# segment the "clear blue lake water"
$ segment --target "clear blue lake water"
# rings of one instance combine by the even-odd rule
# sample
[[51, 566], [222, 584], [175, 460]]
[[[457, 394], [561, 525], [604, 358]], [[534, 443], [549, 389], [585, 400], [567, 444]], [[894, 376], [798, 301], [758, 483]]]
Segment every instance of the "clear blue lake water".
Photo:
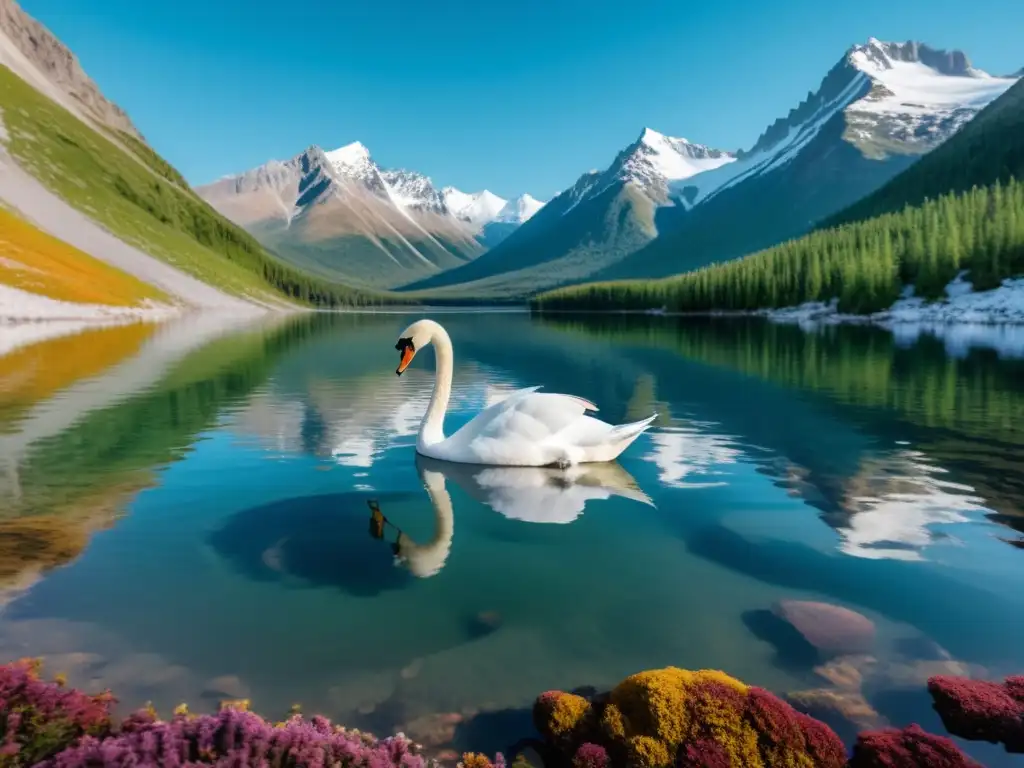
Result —
[[[878, 634], [858, 692], [882, 725], [915, 723], [944, 734], [923, 684], [929, 674], [960, 670], [994, 679], [1024, 670], [1024, 361], [926, 334], [915, 340], [870, 327], [835, 327], [812, 331], [762, 322], [435, 312], [453, 338], [457, 367], [448, 432], [512, 389], [533, 385], [590, 398], [613, 423], [659, 413], [658, 421], [613, 466], [554, 470], [446, 466], [415, 457], [415, 435], [433, 383], [433, 353], [419, 354], [406, 375], [395, 377], [397, 335], [417, 314], [316, 315], [227, 329], [197, 319], [156, 330], [138, 352], [36, 400], [0, 408], [0, 523], [21, 536], [1, 550], [0, 603], [0, 656], [40, 655], [79, 686], [113, 688], [127, 709], [150, 701], [165, 712], [181, 701], [210, 710], [221, 697], [247, 697], [261, 714], [281, 717], [292, 704], [380, 734], [398, 729], [440, 748], [495, 751], [530, 733], [529, 706], [544, 689], [608, 688], [629, 673], [653, 667], [717, 668], [780, 694], [831, 687], [817, 658], [769, 612], [780, 599], [811, 600], [849, 607], [874, 621]], [[987, 765], [1014, 765], [997, 747], [959, 742]], [[389, 522], [382, 539], [371, 535], [369, 501], [375, 499]], [[426, 494], [426, 480], [445, 485], [440, 503]], [[826, 717], [847, 740], [856, 731]], [[406, 547], [395, 555], [397, 529]], [[43, 532], [25, 535], [26, 520]]]

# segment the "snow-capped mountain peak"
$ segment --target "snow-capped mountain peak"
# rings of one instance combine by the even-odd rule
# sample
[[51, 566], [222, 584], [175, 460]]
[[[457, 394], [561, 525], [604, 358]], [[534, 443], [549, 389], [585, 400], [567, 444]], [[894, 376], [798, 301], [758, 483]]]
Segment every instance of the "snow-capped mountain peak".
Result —
[[653, 171], [667, 181], [676, 181], [733, 161], [736, 157], [731, 153], [710, 148], [704, 145], [691, 143], [687, 139], [667, 136], [649, 128], [644, 128], [640, 138], [635, 144], [635, 148], [623, 165], [623, 171], [627, 174], [638, 172], [645, 177], [649, 171]]
[[475, 193], [465, 193], [453, 187], [444, 187], [442, 193], [449, 210], [455, 217], [479, 229], [493, 222], [499, 222], [507, 224], [521, 224], [533, 216], [545, 204], [526, 193], [508, 201], [486, 190]]
[[465, 193], [453, 187], [449, 186], [442, 189], [441, 193], [451, 214], [475, 227], [481, 227], [494, 220], [497, 215], [506, 204], [506, 200], [495, 195], [488, 190], [475, 193]]
[[337, 149], [325, 152], [326, 156], [331, 163], [337, 167], [357, 167], [365, 164], [371, 162], [370, 153], [366, 146], [358, 141], [356, 141]]
[[505, 204], [494, 219], [498, 221], [521, 224], [527, 221], [543, 207], [545, 203], [537, 200], [528, 194], [523, 194]]
[[871, 38], [866, 44], [854, 46], [847, 54], [845, 61], [870, 82], [868, 92], [848, 105], [845, 110], [848, 140], [869, 153], [897, 145], [928, 151], [956, 132], [981, 109], [1004, 92], [1015, 82], [1015, 78], [994, 77], [974, 67], [964, 52], [938, 50], [917, 42], [891, 43]]
[[632, 184], [641, 188], [647, 195], [661, 203], [667, 202], [669, 185], [703, 172], [709, 171], [732, 162], [736, 159], [735, 154], [691, 142], [684, 138], [671, 137], [649, 128], [644, 128], [637, 140], [623, 150], [598, 180], [591, 181], [581, 178], [577, 186], [582, 182], [589, 189], [567, 208], [566, 213], [584, 199], [596, 197], [612, 186], [621, 183]]
[[793, 160], [820, 135], [824, 127], [836, 119], [844, 122], [838, 129], [843, 141], [859, 149], [865, 157], [881, 160], [892, 155], [920, 155], [938, 146], [1013, 84], [1017, 78], [998, 78], [973, 67], [965, 54], [934, 49], [918, 42], [892, 43], [870, 38], [866, 43], [852, 46], [824, 78], [819, 88], [787, 115], [769, 126], [750, 151], [738, 153], [738, 161], [671, 185], [674, 192], [685, 207], [696, 205], [744, 181], [781, 168]]
[[394, 203], [400, 208], [417, 210], [445, 214], [449, 212], [442, 194], [434, 188], [430, 178], [417, 172], [401, 169], [395, 170], [381, 171], [381, 176], [388, 190], [389, 195]]

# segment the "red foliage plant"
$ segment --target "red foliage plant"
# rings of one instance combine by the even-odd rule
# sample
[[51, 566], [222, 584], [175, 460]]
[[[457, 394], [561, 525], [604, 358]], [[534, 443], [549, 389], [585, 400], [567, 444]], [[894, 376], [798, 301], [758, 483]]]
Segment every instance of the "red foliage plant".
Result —
[[928, 689], [932, 697], [935, 708], [949, 732], [962, 738], [1003, 744], [1008, 752], [1024, 753], [1024, 677], [1009, 677], [1003, 684], [951, 676], [934, 676], [928, 680]]

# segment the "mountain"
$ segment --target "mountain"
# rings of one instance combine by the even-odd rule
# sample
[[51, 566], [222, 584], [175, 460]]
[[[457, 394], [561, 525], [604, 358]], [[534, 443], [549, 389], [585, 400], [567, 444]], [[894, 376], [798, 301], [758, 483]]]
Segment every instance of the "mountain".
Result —
[[788, 115], [773, 122], [749, 151], [739, 153], [736, 162], [673, 185], [671, 193], [677, 205], [658, 218], [663, 236], [621, 263], [592, 275], [596, 279], [663, 276], [738, 257], [803, 234], [820, 221], [873, 192], [951, 136], [1015, 82], [1013, 78], [993, 77], [973, 67], [964, 52], [936, 50], [918, 42], [888, 43], [871, 38], [866, 44], [853, 46], [828, 73], [817, 90]]
[[[3, 255], [31, 257], [30, 266], [13, 257], [0, 272], [3, 316], [32, 319], [50, 315], [81, 320], [115, 313], [155, 317], [153, 299], [157, 295], [164, 311], [193, 307], [225, 309], [237, 314], [302, 302], [335, 306], [393, 301], [386, 296], [313, 277], [281, 262], [244, 231], [220, 215], [192, 191], [179, 173], [147, 144], [126, 114], [104, 96], [67, 47], [11, 0], [0, 0], [0, 205], [17, 218], [18, 250]], [[95, 284], [95, 277], [106, 274], [102, 285]]]
[[822, 226], [835, 226], [899, 210], [908, 205], [920, 205], [927, 197], [932, 199], [951, 192], [966, 192], [974, 186], [988, 186], [998, 181], [1005, 184], [1012, 178], [1024, 179], [1024, 79], [1017, 82], [984, 109], [961, 131], [875, 192], [823, 222]]
[[526, 193], [508, 202], [487, 190], [482, 192], [469, 194], [461, 192], [453, 187], [446, 187], [441, 191], [451, 214], [471, 227], [476, 234], [476, 239], [487, 248], [492, 248], [502, 241], [526, 221], [530, 219], [544, 204]]
[[612, 264], [634, 252], [655, 237], [654, 213], [659, 205], [670, 204], [671, 184], [702, 172], [735, 162], [735, 154], [664, 135], [646, 127], [632, 144], [618, 154], [606, 171], [590, 171], [579, 178], [575, 184], [554, 198], [498, 246], [470, 265], [405, 286], [407, 290], [431, 289], [435, 293], [447, 286], [459, 285], [452, 293], [465, 292], [477, 296], [517, 293], [586, 277], [595, 270]]
[[670, 275], [746, 254], [802, 234], [827, 217], [871, 193], [947, 139], [1016, 81], [992, 76], [973, 67], [964, 53], [935, 50], [917, 42], [887, 43], [872, 39], [849, 49], [808, 97], [789, 113], [773, 122], [749, 150], [729, 154], [646, 130], [637, 142], [624, 150], [604, 173], [585, 173], [574, 186], [545, 206], [550, 215], [538, 215], [499, 246], [472, 264], [408, 287], [450, 292], [520, 293], [582, 281]]
[[427, 176], [414, 171], [381, 169], [362, 142], [355, 142], [329, 152], [313, 145], [287, 162], [272, 161], [237, 176], [230, 176], [196, 189], [213, 206], [292, 264], [327, 278], [340, 279], [374, 287], [390, 287], [459, 267], [481, 255], [489, 242], [501, 239], [491, 228], [515, 229], [534, 210], [526, 204], [527, 216], [506, 211], [509, 203], [487, 191], [470, 195], [451, 187], [438, 190]]
[[0, 64], [7, 67], [37, 89], [78, 116], [117, 133], [124, 133], [141, 141], [142, 136], [124, 111], [105, 97], [97, 86], [83, 70], [76, 56], [39, 22], [26, 14], [14, 0], [0, 0]]
[[[534, 308], [565, 310], [665, 310], [687, 312], [803, 307], [793, 318], [810, 309], [804, 302], [818, 302], [817, 313], [838, 298], [838, 311], [866, 314], [894, 309], [903, 320], [943, 323], [971, 318], [971, 322], [1011, 322], [1024, 316], [1024, 281], [1010, 279], [1024, 274], [1024, 136], [1024, 80], [1020, 80], [982, 110], [956, 134], [872, 194], [834, 216], [814, 231], [742, 258], [666, 278], [583, 284], [561, 288], [530, 298]], [[924, 306], [923, 301], [942, 298], [950, 301]], [[983, 296], [970, 291], [991, 291]]]

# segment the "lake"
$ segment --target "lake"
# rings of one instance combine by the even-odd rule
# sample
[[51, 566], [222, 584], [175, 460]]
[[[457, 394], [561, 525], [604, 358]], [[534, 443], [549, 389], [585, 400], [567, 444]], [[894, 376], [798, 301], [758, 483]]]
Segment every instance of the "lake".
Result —
[[[263, 715], [283, 716], [292, 704], [380, 734], [398, 729], [435, 747], [495, 751], [530, 733], [529, 706], [544, 689], [607, 688], [630, 673], [657, 666], [712, 667], [780, 693], [828, 688], [817, 659], [770, 610], [780, 600], [814, 600], [852, 608], [876, 623], [872, 658], [858, 660], [863, 685], [844, 694], [859, 718], [944, 732], [923, 685], [928, 675], [958, 669], [995, 679], [1024, 670], [1024, 362], [1006, 351], [981, 348], [966, 330], [941, 339], [858, 326], [809, 330], [757, 321], [434, 312], [453, 338], [457, 370], [447, 431], [516, 388], [535, 385], [592, 399], [612, 423], [659, 413], [656, 423], [613, 466], [554, 470], [458, 467], [416, 459], [414, 438], [432, 386], [433, 354], [428, 348], [402, 377], [395, 376], [397, 335], [417, 314], [323, 314], [240, 325], [198, 315], [166, 326], [107, 328], [19, 347], [0, 360], [0, 657], [40, 656], [77, 686], [113, 688], [126, 708], [152, 701], [164, 714], [181, 701], [210, 710], [220, 698], [246, 697]], [[959, 742], [988, 766], [1009, 764], [1000, 748]], [[371, 532], [371, 499], [389, 521], [380, 537]], [[826, 717], [849, 740], [856, 731]]]

